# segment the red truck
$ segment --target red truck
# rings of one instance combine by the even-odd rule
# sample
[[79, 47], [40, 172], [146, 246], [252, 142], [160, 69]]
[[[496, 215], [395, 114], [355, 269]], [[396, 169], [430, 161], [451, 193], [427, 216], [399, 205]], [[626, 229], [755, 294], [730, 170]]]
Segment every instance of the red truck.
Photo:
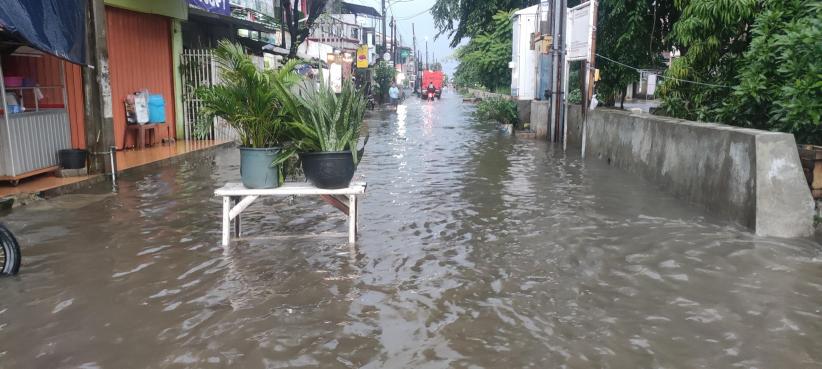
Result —
[[426, 98], [429, 84], [432, 82], [436, 90], [435, 95], [437, 99], [441, 98], [442, 88], [443, 87], [444, 75], [442, 71], [424, 71], [422, 76], [421, 95], [422, 98]]

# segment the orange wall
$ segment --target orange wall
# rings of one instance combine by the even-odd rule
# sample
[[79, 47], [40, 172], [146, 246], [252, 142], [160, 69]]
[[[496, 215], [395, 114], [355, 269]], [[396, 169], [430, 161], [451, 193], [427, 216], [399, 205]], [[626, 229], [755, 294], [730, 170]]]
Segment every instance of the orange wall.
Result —
[[[40, 86], [61, 86], [63, 82], [60, 73], [60, 62], [65, 64], [65, 77], [71, 133], [71, 143], [74, 148], [85, 148], [84, 103], [83, 85], [81, 67], [77, 65], [65, 62], [50, 55], [44, 55], [38, 58], [9, 56], [3, 59], [4, 72], [6, 76], [21, 76], [33, 79]], [[63, 98], [60, 90], [43, 88], [44, 99], [39, 101], [40, 107], [63, 108]], [[24, 93], [25, 106], [30, 109], [35, 109], [33, 93], [29, 90]]]
[[127, 95], [142, 89], [148, 89], [151, 94], [162, 94], [165, 101], [166, 123], [158, 127], [157, 138], [174, 137], [175, 121], [171, 44], [171, 26], [169, 18], [161, 16], [134, 12], [118, 8], [106, 7], [107, 25], [107, 35], [114, 121], [114, 132], [117, 148], [134, 146], [134, 137], [130, 134], [123, 143], [126, 126], [124, 100]]

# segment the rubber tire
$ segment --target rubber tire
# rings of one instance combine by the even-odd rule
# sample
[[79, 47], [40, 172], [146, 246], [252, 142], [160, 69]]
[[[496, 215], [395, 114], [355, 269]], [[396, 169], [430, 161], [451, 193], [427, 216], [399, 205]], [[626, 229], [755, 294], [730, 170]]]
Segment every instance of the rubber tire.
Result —
[[0, 224], [0, 247], [5, 254], [5, 265], [0, 265], [0, 275], [14, 275], [18, 273], [21, 262], [21, 253], [19, 244], [11, 232], [4, 226]]

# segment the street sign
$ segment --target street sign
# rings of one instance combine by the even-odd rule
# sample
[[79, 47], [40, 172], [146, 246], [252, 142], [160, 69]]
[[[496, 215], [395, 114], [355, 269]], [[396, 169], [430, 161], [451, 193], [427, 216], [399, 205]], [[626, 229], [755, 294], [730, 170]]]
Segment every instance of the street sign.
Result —
[[590, 1], [569, 9], [568, 8], [566, 26], [566, 38], [567, 60], [570, 61], [587, 60], [590, 56], [592, 35], [594, 24], [593, 14]]
[[385, 61], [391, 60], [391, 54], [388, 52], [387, 52], [383, 54], [383, 60], [387, 60]]
[[357, 50], [357, 62], [356, 67], [360, 69], [364, 69], [368, 68], [369, 64], [368, 59], [368, 51], [369, 49], [368, 45], [361, 45]]

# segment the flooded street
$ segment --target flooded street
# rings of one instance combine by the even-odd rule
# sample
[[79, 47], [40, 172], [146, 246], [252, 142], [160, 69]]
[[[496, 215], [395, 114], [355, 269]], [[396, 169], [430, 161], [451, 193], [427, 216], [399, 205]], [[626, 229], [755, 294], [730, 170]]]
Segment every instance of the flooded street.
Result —
[[228, 181], [239, 181], [239, 152], [226, 148], [195, 162], [124, 173], [115, 196], [106, 182], [86, 191], [36, 203], [0, 217], [22, 241], [23, 263], [19, 276], [0, 279], [0, 368], [715, 368], [822, 368], [822, 247], [811, 240], [766, 239], [709, 216], [635, 176], [544, 142], [500, 136], [492, 124], [474, 122], [458, 95], [446, 94], [441, 102], [424, 102], [411, 97], [395, 111], [377, 111], [369, 117], [370, 142], [356, 177], [368, 181], [368, 191], [361, 203], [360, 240], [353, 251], [345, 240], [346, 218], [320, 199], [308, 197], [260, 201], [243, 213], [245, 239], [233, 241], [229, 249], [220, 247], [221, 204], [212, 191]]

